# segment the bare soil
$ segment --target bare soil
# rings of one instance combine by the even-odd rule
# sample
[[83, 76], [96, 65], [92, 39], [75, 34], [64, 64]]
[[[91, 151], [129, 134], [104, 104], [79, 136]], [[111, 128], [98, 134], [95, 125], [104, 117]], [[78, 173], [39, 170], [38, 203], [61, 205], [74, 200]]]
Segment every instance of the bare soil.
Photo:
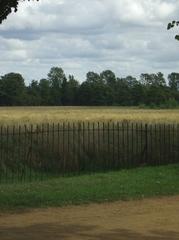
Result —
[[59, 208], [39, 209], [18, 213], [0, 213], [0, 240], [64, 240], [130, 240], [179, 240], [179, 196], [177, 197], [173, 197], [125, 202], [120, 202], [79, 206]]

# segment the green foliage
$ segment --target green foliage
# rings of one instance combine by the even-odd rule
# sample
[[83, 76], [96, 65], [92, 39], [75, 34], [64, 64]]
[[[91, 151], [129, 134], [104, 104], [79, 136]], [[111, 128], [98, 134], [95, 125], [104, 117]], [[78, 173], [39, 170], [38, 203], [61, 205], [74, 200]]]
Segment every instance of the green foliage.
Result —
[[175, 90], [179, 90], [179, 73], [172, 72], [172, 73], [168, 75], [169, 85], [171, 89]]
[[170, 98], [166, 101], [164, 101], [166, 102], [159, 107], [163, 108], [168, 109], [166, 108], [171, 109], [179, 108], [179, 105], [177, 101], [173, 98]]
[[[7, 17], [12, 11], [13, 8], [15, 12], [18, 10], [18, 4], [20, 0], [0, 0], [0, 24], [1, 24], [3, 20], [7, 18]], [[40, 0], [35, 0], [38, 1]]]
[[58, 105], [62, 105], [61, 99], [62, 95], [62, 85], [66, 79], [66, 77], [62, 68], [56, 67], [52, 67], [48, 75], [48, 79], [50, 83], [51, 89], [52, 104], [58, 106]]
[[115, 87], [116, 81], [116, 77], [114, 73], [110, 70], [105, 70], [107, 71], [103, 71], [100, 75], [101, 80], [106, 84], [112, 87], [112, 88]]
[[50, 102], [51, 104], [51, 94], [50, 81], [49, 81], [46, 79], [41, 79], [39, 83], [39, 89], [40, 95], [41, 105], [45, 105], [44, 106], [49, 104]]
[[0, 82], [0, 93], [1, 91], [0, 101], [1, 105], [12, 105], [10, 106], [17, 105], [23, 105], [25, 94], [25, 85], [23, 77], [20, 74], [16, 73], [10, 73], [1, 77]]
[[[175, 26], [179, 26], [179, 21], [174, 21], [176, 20], [173, 21], [169, 23], [168, 22], [167, 29], [168, 30], [169, 30], [175, 27]], [[179, 41], [179, 35], [177, 35], [176, 34], [175, 39]]]
[[78, 92], [79, 84], [77, 80], [75, 79], [73, 75], [69, 75], [69, 79], [68, 79], [66, 88], [66, 92], [63, 91], [63, 96], [64, 100], [63, 98], [64, 105], [72, 106], [77, 104], [77, 100]]
[[140, 78], [140, 82], [145, 85], [148, 86], [165, 86], [166, 84], [166, 82], [164, 76], [161, 72], [156, 73], [158, 74], [141, 74]]

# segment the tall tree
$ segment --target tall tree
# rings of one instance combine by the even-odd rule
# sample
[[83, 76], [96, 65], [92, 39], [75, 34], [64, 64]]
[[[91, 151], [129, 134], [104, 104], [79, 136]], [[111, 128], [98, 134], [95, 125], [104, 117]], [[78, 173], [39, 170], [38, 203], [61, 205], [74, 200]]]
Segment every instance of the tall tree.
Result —
[[23, 105], [24, 101], [26, 87], [25, 89], [25, 83], [23, 77], [18, 73], [9, 73], [1, 77], [1, 85], [0, 83], [1, 89], [1, 97], [2, 95], [3, 99], [1, 99], [1, 104], [4, 105], [11, 105], [9, 106], [18, 105]]
[[146, 93], [145, 104], [150, 105], [161, 105], [165, 103], [169, 98], [169, 97], [168, 93], [167, 88], [155, 85], [151, 85], [150, 87], [146, 89]]
[[140, 80], [141, 84], [146, 86], [151, 85], [152, 81], [152, 79], [151, 74], [146, 73], [142, 73], [140, 76]]
[[122, 106], [131, 105], [129, 104], [131, 101], [131, 94], [129, 88], [129, 86], [125, 78], [117, 78], [117, 82], [115, 90], [115, 101], [118, 105]]
[[39, 92], [39, 84], [37, 80], [32, 80], [27, 88], [27, 105], [34, 106], [39, 106], [41, 104], [41, 100]]
[[127, 86], [127, 92], [128, 97], [127, 98], [124, 94], [124, 98], [127, 100], [126, 103], [128, 105], [137, 105], [142, 104], [145, 98], [145, 89], [143, 85], [138, 81], [137, 80], [136, 78], [131, 76], [127, 76], [126, 78], [123, 78], [123, 80]]
[[159, 72], [157, 74], [151, 73], [153, 74], [143, 73], [141, 74], [140, 78], [140, 82], [144, 85], [149, 86], [153, 85], [154, 86], [165, 86], [166, 84], [166, 83], [163, 73]]
[[62, 68], [58, 67], [52, 67], [48, 75], [48, 79], [50, 82], [52, 98], [52, 104], [57, 106], [62, 104], [61, 100], [62, 96], [62, 84], [66, 78], [65, 74]]
[[111, 87], [114, 87], [115, 88], [116, 81], [116, 77], [114, 73], [110, 70], [107, 70], [103, 71], [100, 75], [100, 77], [104, 83], [105, 83]]
[[175, 90], [179, 90], [179, 73], [176, 73], [174, 72], [168, 75], [168, 77], [169, 85], [171, 89]]
[[99, 74], [92, 72], [88, 72], [86, 76], [86, 81], [82, 83], [79, 89], [78, 99], [78, 103], [81, 105], [92, 105], [90, 106], [99, 105], [109, 105], [109, 102], [107, 101], [111, 101], [111, 99], [113, 98], [109, 97], [110, 90], [106, 83], [103, 81], [99, 75]]
[[131, 98], [131, 102], [130, 100], [131, 105], [137, 106], [138, 105], [143, 104], [145, 103], [146, 95], [146, 90], [144, 86], [139, 82], [136, 82], [136, 84], [132, 85], [131, 89], [130, 87]]
[[127, 84], [130, 88], [134, 86], [138, 83], [137, 79], [131, 76], [128, 76], [126, 77], [122, 80], [126, 81]]
[[64, 79], [64, 81], [62, 85], [62, 101], [63, 105], [72, 106], [77, 104], [77, 97], [79, 86], [79, 84], [77, 80], [76, 81], [73, 75], [69, 75], [68, 80], [66, 79]]
[[51, 94], [50, 81], [46, 79], [41, 79], [39, 83], [39, 91], [41, 99], [41, 105], [47, 106], [52, 104]]

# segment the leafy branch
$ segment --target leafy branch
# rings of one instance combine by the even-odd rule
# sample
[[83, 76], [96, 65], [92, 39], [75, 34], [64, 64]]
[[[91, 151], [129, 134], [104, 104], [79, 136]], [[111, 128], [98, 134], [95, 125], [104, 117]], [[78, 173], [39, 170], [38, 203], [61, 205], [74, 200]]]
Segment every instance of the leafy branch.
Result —
[[[176, 20], [173, 21], [169, 23], [168, 22], [167, 30], [169, 30], [177, 26], [179, 26], [179, 21], [174, 21]], [[179, 35], [177, 35], [176, 34], [175, 39], [179, 41]]]
[[[15, 13], [18, 9], [18, 4], [20, 0], [0, 0], [0, 23], [1, 25], [2, 21], [6, 19], [8, 15], [12, 12], [12, 9], [14, 9]], [[21, 0], [24, 1], [26, 0]], [[31, 0], [27, 0], [29, 1]], [[36, 0], [38, 1], [40, 0]]]

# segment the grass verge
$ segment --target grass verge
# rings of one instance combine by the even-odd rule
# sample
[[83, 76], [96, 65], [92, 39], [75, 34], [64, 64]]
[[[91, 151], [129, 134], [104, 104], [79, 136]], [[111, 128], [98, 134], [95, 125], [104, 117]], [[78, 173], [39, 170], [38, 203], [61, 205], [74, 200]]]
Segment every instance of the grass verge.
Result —
[[179, 164], [175, 165], [172, 165], [156, 167], [147, 167], [129, 170], [123, 170], [118, 172], [100, 173], [88, 175], [69, 177], [64, 177], [49, 179], [45, 181], [26, 183], [10, 184], [0, 185], [0, 210], [11, 210], [28, 208], [53, 207], [75, 204], [83, 204], [93, 202], [100, 202], [122, 200], [127, 200], [138, 199], [146, 197], [166, 196], [179, 194]]

